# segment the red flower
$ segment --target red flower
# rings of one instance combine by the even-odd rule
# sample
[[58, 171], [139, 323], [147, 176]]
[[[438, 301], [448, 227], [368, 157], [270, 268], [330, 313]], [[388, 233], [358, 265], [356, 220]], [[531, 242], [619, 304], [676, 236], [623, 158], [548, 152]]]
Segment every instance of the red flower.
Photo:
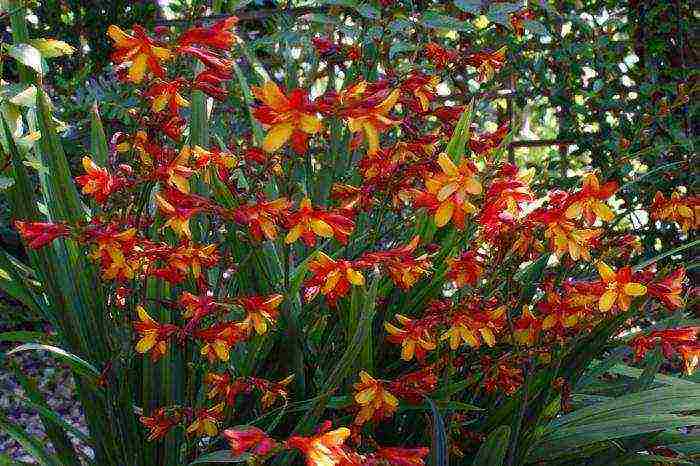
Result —
[[455, 285], [460, 288], [467, 285], [474, 286], [477, 282], [478, 278], [483, 274], [485, 263], [485, 258], [478, 251], [466, 251], [458, 257], [448, 259], [449, 268], [446, 277], [447, 280], [451, 280]]
[[188, 319], [185, 329], [187, 333], [196, 326], [201, 320], [203, 318], [213, 313], [217, 310], [218, 305], [213, 298], [206, 294], [198, 296], [184, 290], [177, 303], [186, 310], [183, 314], [183, 318]]
[[269, 437], [265, 432], [258, 428], [253, 426], [249, 426], [238, 429], [227, 429], [221, 434], [228, 442], [234, 456], [239, 456], [245, 452], [249, 452], [255, 455], [263, 456], [268, 454], [276, 445], [275, 441]]
[[171, 55], [170, 51], [162, 47], [156, 45], [146, 34], [145, 30], [141, 26], [137, 25], [133, 26], [133, 35], [129, 35], [115, 25], [111, 25], [106, 32], [115, 43], [116, 51], [112, 53], [111, 59], [116, 63], [131, 62], [128, 74], [130, 80], [137, 83], [141, 82], [147, 69], [151, 71], [156, 77], [165, 78], [165, 71], [159, 62], [169, 59]]
[[686, 276], [684, 267], [680, 267], [674, 271], [662, 280], [658, 282], [650, 283], [647, 289], [649, 295], [660, 299], [671, 311], [682, 307], [684, 304], [683, 298], [681, 296], [683, 289], [682, 284]]
[[141, 416], [140, 421], [144, 426], [145, 428], [150, 429], [148, 440], [149, 441], [159, 440], [166, 436], [170, 429], [179, 423], [181, 416], [177, 413], [170, 413], [164, 408], [158, 408], [149, 416]]
[[466, 63], [478, 69], [480, 76], [480, 80], [484, 81], [492, 78], [494, 74], [500, 70], [505, 61], [505, 56], [506, 46], [494, 52], [477, 52], [470, 55], [465, 59]]
[[237, 37], [231, 30], [238, 22], [238, 17], [231, 16], [217, 22], [210, 27], [194, 27], [184, 32], [178, 39], [178, 44], [182, 46], [201, 45], [223, 50], [229, 50], [236, 41]]
[[228, 97], [228, 92], [222, 85], [227, 79], [214, 71], [206, 70], [201, 72], [195, 77], [194, 88], [202, 91], [208, 95], [220, 101], [224, 101]]
[[315, 237], [318, 236], [325, 238], [333, 237], [342, 244], [347, 244], [348, 238], [355, 226], [354, 222], [343, 213], [339, 212], [330, 212], [312, 207], [310, 199], [306, 198], [301, 201], [298, 211], [290, 215], [286, 223], [290, 229], [284, 241], [288, 244], [293, 243], [300, 237], [308, 247], [313, 247], [316, 241]]
[[325, 296], [330, 306], [335, 306], [338, 299], [346, 295], [349, 291], [351, 285], [362, 286], [366, 283], [364, 277], [360, 272], [356, 270], [351, 262], [343, 260], [335, 261], [320, 251], [317, 258], [309, 264], [309, 271], [314, 275], [304, 283], [304, 297], [307, 302], [313, 300], [320, 291]]
[[167, 108], [171, 114], [178, 114], [180, 107], [189, 107], [189, 103], [179, 92], [185, 84], [185, 80], [181, 78], [171, 81], [165, 81], [154, 84], [149, 89], [144, 95], [153, 99], [151, 107], [154, 113], [160, 112]]
[[376, 458], [378, 458], [384, 461], [391, 466], [424, 466], [424, 458], [429, 454], [429, 449], [424, 447], [418, 448], [381, 447], [372, 455]]
[[70, 229], [66, 225], [47, 222], [33, 222], [15, 221], [15, 226], [19, 232], [20, 236], [31, 249], [38, 249], [50, 243], [54, 240], [60, 237], [68, 237], [70, 233]]
[[350, 459], [350, 453], [343, 444], [350, 435], [350, 429], [343, 427], [330, 431], [331, 423], [327, 420], [319, 430], [317, 434], [310, 437], [292, 436], [286, 442], [288, 447], [300, 450], [306, 456], [306, 466], [333, 466], [346, 464]]
[[377, 265], [381, 265], [387, 269], [394, 283], [404, 290], [411, 288], [421, 277], [427, 273], [432, 265], [426, 253], [416, 258], [411, 255], [419, 243], [420, 237], [416, 235], [412, 239], [408, 244], [390, 250], [370, 253], [367, 253], [354, 263], [362, 267], [369, 267]]
[[244, 321], [240, 323], [241, 328], [245, 330], [248, 334], [252, 333], [253, 328], [260, 336], [264, 334], [268, 331], [268, 327], [275, 324], [279, 312], [278, 308], [284, 297], [280, 293], [267, 296], [253, 296], [236, 298], [235, 302], [244, 309], [246, 313], [246, 317]]
[[434, 42], [430, 42], [424, 47], [424, 52], [429, 61], [431, 61], [437, 69], [442, 69], [456, 62], [458, 56], [456, 52], [447, 49]]
[[205, 67], [211, 72], [223, 78], [230, 79], [232, 76], [233, 61], [225, 58], [220, 57], [206, 50], [193, 46], [181, 46], [176, 50], [180, 53], [186, 55], [190, 55], [200, 60]]
[[260, 241], [264, 238], [270, 240], [274, 240], [277, 236], [277, 226], [281, 219], [287, 212], [290, 206], [289, 201], [285, 198], [280, 198], [273, 201], [262, 201], [255, 204], [241, 206], [234, 210], [231, 214], [234, 220], [238, 223], [247, 226], [251, 235], [255, 240]]

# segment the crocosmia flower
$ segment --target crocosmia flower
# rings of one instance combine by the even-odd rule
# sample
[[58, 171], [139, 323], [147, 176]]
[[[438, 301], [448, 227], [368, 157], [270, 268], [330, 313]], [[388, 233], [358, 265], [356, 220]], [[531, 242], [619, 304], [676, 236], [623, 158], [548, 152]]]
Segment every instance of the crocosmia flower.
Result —
[[98, 204], [102, 204], [107, 200], [109, 196], [123, 186], [123, 180], [110, 174], [106, 169], [95, 164], [91, 158], [86, 156], [82, 160], [82, 164], [86, 173], [85, 175], [76, 176], [76, 181], [82, 188], [82, 192], [87, 195], [93, 197]]
[[131, 62], [128, 73], [129, 79], [134, 82], [140, 83], [148, 70], [158, 77], [165, 78], [165, 70], [160, 63], [170, 58], [171, 54], [169, 50], [163, 47], [159, 46], [151, 39], [147, 36], [145, 30], [140, 26], [136, 24], [133, 28], [133, 35], [128, 34], [117, 26], [111, 24], [107, 31], [108, 36], [114, 41], [116, 50], [112, 55], [112, 60], [116, 63]]
[[253, 426], [248, 426], [241, 428], [233, 428], [224, 430], [222, 436], [228, 441], [231, 451], [234, 456], [239, 456], [246, 452], [250, 453], [257, 456], [263, 456], [268, 454], [276, 446], [276, 442], [268, 436], [265, 432], [258, 428]]
[[57, 223], [45, 222], [32, 222], [16, 221], [15, 226], [23, 239], [31, 249], [38, 249], [50, 243], [57, 238], [70, 236], [70, 230], [66, 225]]
[[398, 399], [391, 393], [387, 389], [384, 383], [373, 378], [366, 371], [361, 371], [359, 375], [361, 382], [353, 384], [356, 391], [354, 398], [356, 403], [361, 407], [355, 419], [355, 425], [361, 425], [370, 420], [381, 420], [392, 416], [398, 406]]
[[616, 272], [609, 266], [603, 262], [599, 262], [597, 266], [600, 276], [606, 286], [606, 290], [600, 298], [598, 304], [600, 310], [604, 312], [608, 311], [617, 303], [623, 311], [628, 310], [632, 298], [645, 295], [647, 292], [647, 287], [643, 284], [632, 281], [632, 271], [630, 267], [623, 267]]
[[286, 244], [292, 243], [301, 237], [305, 244], [312, 248], [315, 244], [315, 236], [329, 238], [333, 237], [342, 244], [346, 244], [348, 238], [355, 226], [354, 222], [341, 212], [329, 212], [322, 209], [317, 209], [312, 207], [310, 199], [304, 198], [301, 202], [298, 210], [290, 215], [287, 221], [290, 229], [285, 239]]
[[216, 435], [218, 431], [218, 425], [223, 419], [223, 412], [225, 405], [223, 402], [210, 408], [198, 410], [195, 415], [195, 419], [186, 430], [187, 434], [194, 434], [198, 436], [207, 436], [212, 437]]
[[316, 115], [315, 109], [308, 99], [308, 93], [301, 89], [295, 89], [287, 97], [273, 81], [267, 81], [263, 87], [256, 87], [252, 89], [254, 94], [263, 104], [253, 109], [255, 118], [264, 124], [269, 126], [268, 132], [262, 144], [262, 148], [267, 152], [275, 152], [292, 139], [292, 146], [297, 154], [304, 154], [306, 150], [308, 135], [318, 133], [322, 128], [322, 124]]
[[236, 303], [242, 307], [246, 313], [245, 319], [241, 324], [241, 328], [243, 328], [249, 333], [254, 329], [260, 336], [268, 331], [268, 327], [275, 324], [277, 319], [278, 308], [284, 297], [280, 294], [274, 294], [269, 296], [259, 296], [241, 297], [236, 299]]
[[398, 327], [389, 322], [385, 322], [384, 326], [389, 334], [387, 338], [390, 342], [401, 345], [401, 358], [405, 361], [411, 361], [415, 355], [418, 360], [423, 360], [428, 352], [436, 349], [435, 337], [431, 334], [434, 324], [432, 321], [425, 321], [412, 319], [396, 313], [396, 318], [403, 328]]
[[321, 251], [309, 265], [309, 270], [313, 276], [304, 283], [304, 296], [306, 301], [312, 300], [319, 292], [325, 296], [331, 306], [334, 306], [339, 298], [344, 296], [349, 292], [351, 285], [359, 286], [363, 286], [365, 283], [364, 275], [355, 268], [351, 262], [343, 260], [333, 260]]
[[467, 160], [463, 160], [458, 167], [444, 152], [438, 156], [438, 163], [442, 172], [426, 180], [425, 184], [428, 191], [416, 199], [416, 206], [425, 206], [433, 213], [436, 226], [441, 227], [447, 225], [451, 220], [459, 230], [464, 228], [466, 215], [476, 212], [476, 208], [469, 200], [471, 195], [481, 194], [483, 187], [476, 176], [476, 167]]
[[134, 329], [141, 337], [136, 346], [136, 352], [143, 353], [151, 352], [151, 359], [155, 362], [165, 355], [169, 341], [177, 331], [178, 327], [172, 324], [159, 324], [149, 315], [143, 306], [138, 306], [137, 309], [139, 320], [133, 323]]
[[318, 434], [311, 437], [292, 436], [286, 441], [288, 448], [293, 448], [299, 450], [304, 454], [306, 461], [306, 466], [327, 466], [346, 465], [349, 454], [348, 450], [344, 447], [344, 443], [351, 433], [350, 429], [343, 427], [334, 430], [330, 430], [330, 422], [325, 422]]

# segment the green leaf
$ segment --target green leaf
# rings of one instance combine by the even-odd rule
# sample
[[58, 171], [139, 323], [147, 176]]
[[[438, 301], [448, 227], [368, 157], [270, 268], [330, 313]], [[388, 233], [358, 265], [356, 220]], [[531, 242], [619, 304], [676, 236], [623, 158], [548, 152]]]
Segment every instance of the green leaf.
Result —
[[246, 463], [251, 457], [251, 455], [246, 453], [238, 456], [233, 455], [230, 450], [220, 450], [202, 456], [188, 464], [193, 465], [199, 464], [234, 463]]
[[524, 28], [536, 35], [544, 36], [548, 35], [548, 31], [544, 25], [538, 21], [534, 20], [524, 20]]
[[686, 411], [700, 410], [700, 384], [694, 384], [690, 386], [669, 386], [627, 395], [616, 398], [608, 402], [598, 404], [572, 412], [553, 421], [548, 425], [545, 434], [555, 432], [562, 428], [596, 422], [610, 421], [620, 417], [636, 415], [641, 412], [649, 415], [658, 414], [676, 413]]
[[470, 23], [448, 16], [432, 11], [426, 11], [421, 17], [421, 24], [427, 28], [436, 29], [443, 29], [472, 32], [474, 27]]
[[454, 3], [456, 7], [465, 12], [479, 15], [483, 7], [482, 0], [455, 0]]
[[39, 39], [30, 39], [29, 44], [38, 50], [44, 58], [53, 58], [68, 55], [72, 55], [75, 50], [74, 48], [65, 42], [59, 40], [53, 39], [37, 38]]
[[55, 466], [56, 462], [51, 458], [43, 448], [41, 443], [37, 439], [30, 436], [22, 429], [18, 426], [11, 424], [5, 416], [0, 413], [0, 431], [3, 431], [15, 440], [33, 457], [37, 460], [40, 465], [45, 466]]
[[97, 103], [96, 101], [92, 107], [91, 118], [90, 149], [95, 162], [100, 166], [105, 167], [108, 161], [108, 147], [106, 135], [102, 124]]
[[46, 406], [32, 401], [28, 399], [22, 399], [21, 401], [31, 407], [37, 410], [37, 411], [41, 416], [45, 417], [63, 428], [88, 445], [92, 444], [92, 439], [83, 432], [65, 420], [61, 415], [50, 409]]
[[566, 427], [558, 427], [556, 431], [542, 437], [530, 454], [530, 461], [545, 461], [550, 458], [596, 443], [670, 429], [700, 424], [700, 416], [682, 416], [671, 414], [645, 414], [622, 417], [618, 417], [601, 422], [594, 422]]
[[15, 105], [24, 107], [33, 108], [36, 106], [36, 92], [37, 90], [35, 86], [30, 84], [10, 84], [0, 87], [0, 97]]
[[48, 335], [42, 332], [26, 331], [11, 331], [0, 333], [0, 342], [35, 342], [44, 341], [49, 339]]
[[411, 44], [406, 42], [395, 42], [390, 48], [389, 52], [389, 56], [390, 60], [394, 60], [397, 54], [414, 51], [419, 47], [415, 44]]
[[356, 8], [357, 12], [364, 17], [372, 20], [376, 20], [380, 19], [381, 15], [380, 10], [373, 6], [368, 4], [364, 4]]
[[478, 451], [471, 466], [501, 466], [505, 459], [507, 452], [511, 430], [509, 426], [501, 426], [490, 433]]
[[29, 44], [22, 43], [11, 46], [8, 51], [8, 54], [19, 62], [27, 67], [32, 69], [42, 76], [45, 71], [42, 62], [42, 56], [39, 50]]
[[446, 151], [447, 155], [455, 162], [459, 161], [464, 155], [466, 147], [470, 137], [470, 126], [473, 114], [472, 111], [474, 105], [470, 102], [469, 104], [462, 114], [455, 128], [452, 136], [447, 146]]
[[75, 372], [81, 375], [89, 377], [99, 377], [100, 373], [93, 365], [79, 357], [60, 348], [49, 345], [34, 343], [26, 343], [10, 350], [7, 354], [9, 356], [16, 353], [24, 351], [35, 351], [39, 350], [44, 351], [48, 351], [72, 367]]
[[448, 443], [444, 419], [434, 401], [429, 398], [425, 398], [430, 407], [432, 416], [431, 443], [432, 466], [447, 466], [449, 461], [448, 452]]
[[4, 191], [8, 189], [14, 185], [14, 179], [1, 175], [0, 176], [0, 191]]

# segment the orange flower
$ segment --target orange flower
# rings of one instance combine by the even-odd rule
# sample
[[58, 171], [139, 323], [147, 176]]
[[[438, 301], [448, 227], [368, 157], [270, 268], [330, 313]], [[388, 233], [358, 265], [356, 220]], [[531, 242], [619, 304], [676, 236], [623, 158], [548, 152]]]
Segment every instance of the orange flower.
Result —
[[330, 430], [330, 422], [327, 421], [321, 428], [318, 434], [311, 437], [291, 436], [286, 443], [288, 448], [292, 448], [300, 450], [305, 456], [307, 466], [338, 466], [347, 464], [349, 453], [345, 448], [344, 443], [351, 433], [350, 429], [343, 427], [334, 430]]
[[431, 334], [433, 325], [432, 321], [415, 320], [396, 313], [395, 317], [405, 328], [399, 328], [388, 322], [383, 323], [385, 328], [389, 334], [388, 339], [390, 342], [402, 345], [401, 358], [405, 361], [411, 361], [415, 355], [418, 360], [423, 360], [428, 352], [436, 348], [435, 338]]
[[262, 148], [267, 152], [275, 152], [283, 146], [292, 138], [293, 142], [293, 149], [299, 154], [306, 153], [307, 135], [318, 133], [322, 128], [322, 122], [317, 118], [315, 109], [308, 99], [308, 93], [301, 89], [295, 89], [287, 97], [273, 81], [267, 81], [263, 87], [256, 87], [252, 88], [254, 95], [264, 104], [253, 109], [255, 118], [270, 128], [262, 144]]
[[176, 413], [169, 414], [166, 409], [161, 407], [154, 411], [151, 416], [141, 416], [140, 421], [144, 426], [146, 428], [150, 430], [149, 436], [147, 438], [148, 441], [160, 440], [166, 436], [170, 429], [178, 424], [181, 416]]
[[437, 69], [442, 69], [456, 62], [458, 55], [453, 51], [447, 49], [434, 42], [426, 43], [424, 50], [426, 57]]
[[561, 335], [565, 330], [576, 326], [580, 319], [581, 312], [580, 308], [574, 307], [570, 300], [563, 299], [559, 294], [550, 290], [546, 294], [546, 299], [538, 303], [538, 309], [545, 315], [541, 326], [542, 330], [547, 330], [554, 329], [553, 331]]
[[224, 403], [222, 402], [210, 408], [198, 410], [195, 416], [195, 419], [186, 430], [187, 434], [195, 434], [199, 436], [203, 436], [214, 437], [218, 432], [218, 423], [223, 420]]
[[413, 72], [403, 81], [401, 88], [411, 99], [417, 99], [420, 104], [420, 109], [424, 112], [428, 111], [430, 102], [435, 98], [436, 92], [436, 88], [440, 82], [440, 77], [436, 75], [434, 76], [429, 76], [419, 72]]
[[265, 379], [250, 377], [251, 384], [262, 393], [261, 400], [261, 405], [264, 411], [268, 409], [275, 404], [278, 398], [287, 399], [288, 395], [288, 386], [294, 378], [294, 374], [292, 374], [279, 381], [273, 382]]
[[91, 254], [92, 258], [100, 261], [100, 265], [103, 273], [102, 275], [105, 280], [110, 280], [115, 279], [119, 281], [133, 278], [136, 272], [140, 267], [142, 263], [141, 258], [138, 256], [139, 250], [136, 245], [136, 229], [132, 228], [119, 232], [110, 226], [102, 230], [89, 230], [89, 241], [96, 243], [97, 247]]
[[249, 335], [253, 329], [260, 335], [265, 334], [268, 330], [268, 326], [275, 324], [277, 319], [278, 309], [277, 309], [284, 298], [280, 293], [267, 296], [253, 296], [236, 298], [235, 302], [242, 307], [246, 313], [246, 317], [244, 321], [239, 324]]
[[107, 31], [108, 36], [114, 41], [116, 50], [112, 55], [112, 60], [116, 63], [131, 62], [128, 73], [129, 79], [134, 82], [141, 83], [147, 69], [160, 78], [164, 78], [165, 71], [160, 62], [167, 60], [171, 55], [170, 51], [165, 48], [158, 46], [146, 35], [145, 30], [140, 26], [136, 24], [133, 28], [133, 35], [128, 34], [118, 27], [114, 25], [110, 25]]
[[514, 331], [514, 339], [518, 344], [526, 346], [533, 346], [536, 340], [542, 325], [539, 319], [538, 319], [533, 315], [530, 306], [523, 306], [522, 315], [513, 323]]
[[364, 267], [371, 267], [376, 265], [380, 265], [386, 268], [394, 283], [402, 289], [406, 290], [410, 288], [424, 275], [428, 273], [432, 264], [428, 258], [427, 253], [415, 258], [411, 256], [419, 243], [420, 237], [416, 234], [408, 244], [390, 250], [370, 253], [367, 253], [360, 258], [355, 263]]
[[335, 306], [338, 299], [348, 293], [351, 285], [360, 286], [364, 286], [365, 282], [364, 276], [354, 268], [351, 262], [343, 260], [335, 261], [322, 252], [319, 252], [317, 256], [309, 265], [309, 271], [314, 275], [304, 283], [304, 297], [307, 302], [313, 299], [320, 292], [325, 296], [331, 306]]
[[430, 199], [425, 198], [416, 200], [417, 205], [424, 205], [434, 212], [434, 220], [437, 227], [447, 226], [451, 219], [457, 228], [463, 229], [466, 215], [476, 212], [476, 208], [468, 199], [469, 195], [481, 194], [483, 187], [475, 175], [476, 167], [465, 159], [457, 166], [445, 153], [441, 153], [438, 158], [438, 163], [443, 172], [428, 179], [425, 183]]
[[244, 340], [247, 335], [245, 331], [241, 329], [239, 325], [235, 323], [226, 322], [217, 324], [205, 329], [199, 329], [194, 332], [194, 338], [205, 342], [200, 351], [201, 356], [206, 356], [211, 363], [214, 363], [217, 359], [225, 362], [229, 360], [230, 353], [230, 348], [237, 343]]
[[[228, 152], [215, 149], [208, 151], [199, 146], [196, 146], [191, 150], [195, 160], [195, 166], [198, 170], [206, 167], [213, 166], [218, 172], [220, 179], [226, 179], [229, 170], [235, 168], [238, 162], [237, 158], [232, 154]], [[206, 183], [211, 183], [210, 171], [206, 171], [203, 178]]]
[[290, 216], [287, 222], [290, 228], [284, 242], [288, 244], [293, 243], [300, 237], [309, 248], [315, 246], [315, 236], [326, 238], [333, 237], [342, 244], [346, 244], [349, 236], [354, 228], [354, 222], [343, 214], [336, 212], [328, 212], [320, 209], [316, 209], [312, 207], [310, 199], [304, 198], [301, 202], [298, 210]]
[[198, 196], [188, 195], [174, 189], [167, 189], [155, 194], [155, 202], [160, 211], [168, 218], [164, 227], [169, 227], [180, 237], [184, 237], [191, 238], [191, 233], [189, 225], [189, 218], [202, 211], [208, 201]]
[[204, 378], [204, 383], [211, 387], [207, 393], [207, 398], [211, 399], [218, 398], [223, 399], [228, 406], [234, 406], [236, 402], [236, 397], [241, 393], [250, 389], [249, 385], [243, 382], [239, 379], [231, 380], [231, 376], [227, 373], [220, 374], [216, 373], [207, 373]]
[[207, 46], [222, 50], [229, 50], [237, 40], [237, 36], [230, 30], [238, 23], [238, 18], [234, 16], [230, 16], [215, 23], [209, 27], [193, 27], [184, 32], [178, 39], [178, 45], [183, 46], [198, 45]]
[[216, 244], [205, 245], [195, 244], [185, 240], [179, 245], [164, 258], [167, 262], [169, 266], [183, 273], [191, 272], [194, 279], [200, 279], [202, 272], [202, 267], [211, 267], [219, 261]]
[[608, 182], [601, 186], [599, 181], [594, 173], [590, 173], [584, 176], [583, 185], [582, 189], [571, 197], [568, 201], [568, 207], [565, 214], [568, 219], [577, 219], [582, 216], [589, 225], [595, 223], [596, 217], [605, 222], [611, 222], [614, 218], [614, 214], [610, 208], [603, 202], [614, 194], [618, 187], [617, 183], [613, 181]]
[[246, 452], [249, 452], [256, 456], [264, 456], [271, 452], [276, 446], [276, 442], [268, 436], [265, 432], [258, 428], [253, 426], [246, 426], [248, 427], [227, 429], [223, 431], [222, 435], [228, 442], [232, 452], [233, 456], [239, 456]]
[[195, 173], [188, 165], [191, 152], [189, 146], [184, 146], [179, 154], [170, 161], [157, 167], [155, 175], [158, 179], [166, 182], [180, 191], [184, 193], [190, 193], [190, 188], [188, 179]]
[[424, 466], [424, 459], [428, 454], [430, 450], [424, 447], [418, 448], [380, 447], [373, 455], [374, 457], [383, 461], [388, 465], [395, 466]]
[[684, 371], [686, 375], [692, 375], [700, 362], [700, 345], [697, 341], [692, 345], [687, 345], [679, 346], [677, 350], [681, 357], [683, 361], [684, 365]]
[[123, 180], [110, 174], [106, 169], [96, 165], [90, 157], [86, 156], [81, 160], [86, 174], [76, 177], [76, 181], [82, 188], [82, 192], [87, 195], [92, 196], [98, 204], [104, 203], [110, 195], [119, 189], [123, 184]]
[[490, 80], [497, 71], [501, 69], [505, 61], [505, 56], [506, 48], [505, 46], [494, 52], [476, 52], [467, 57], [465, 61], [470, 65], [478, 69], [480, 81]]
[[54, 240], [61, 237], [67, 237], [70, 233], [70, 229], [65, 225], [57, 223], [43, 222], [33, 222], [15, 221], [14, 225], [25, 242], [30, 249], [39, 249], [50, 243]]
[[154, 363], [166, 354], [168, 342], [179, 328], [171, 324], [160, 324], [151, 318], [143, 306], [139, 305], [136, 309], [140, 320], [133, 323], [134, 329], [141, 337], [137, 343], [136, 347], [136, 351], [143, 354], [151, 351], [151, 359]]
[[474, 286], [477, 282], [478, 278], [483, 274], [485, 263], [484, 257], [477, 252], [471, 251], [466, 251], [456, 258], [452, 258], [446, 259], [449, 267], [446, 279], [452, 281], [456, 287], [460, 288], [467, 285]]
[[603, 234], [602, 229], [587, 229], [577, 228], [576, 224], [570, 220], [566, 218], [565, 213], [560, 207], [555, 207], [548, 210], [536, 211], [533, 216], [533, 220], [545, 224], [545, 238], [547, 238], [552, 249], [558, 256], [562, 256], [568, 253], [573, 261], [581, 259], [591, 261], [590, 250], [593, 241]]
[[[400, 123], [391, 119], [387, 116], [397, 103], [400, 96], [400, 90], [396, 89], [386, 95], [385, 91], [380, 91], [371, 96], [367, 97], [363, 105], [350, 109], [346, 113], [348, 128], [352, 133], [357, 133], [363, 130], [368, 146], [368, 154], [374, 154], [379, 148], [379, 134], [391, 126]], [[381, 97], [384, 100], [377, 102]]]
[[277, 226], [282, 216], [286, 214], [290, 206], [289, 201], [285, 198], [281, 198], [273, 201], [262, 201], [255, 204], [241, 206], [234, 210], [231, 214], [234, 220], [238, 223], [247, 226], [251, 235], [255, 240], [260, 241], [264, 238], [270, 240], [274, 240], [277, 236], [278, 231]]
[[598, 304], [599, 309], [603, 312], [607, 312], [614, 306], [616, 302], [623, 311], [628, 310], [632, 298], [645, 295], [648, 292], [646, 286], [640, 283], [632, 282], [632, 272], [630, 267], [623, 267], [616, 272], [609, 266], [603, 262], [598, 262], [597, 267], [601, 278], [606, 285], [606, 290], [599, 299]]
[[651, 331], [648, 335], [639, 335], [632, 339], [629, 343], [635, 353], [636, 360], [639, 360], [643, 358], [646, 352], [658, 345], [660, 345], [665, 356], [669, 358], [675, 353], [679, 354], [684, 364], [684, 372], [691, 376], [700, 361], [700, 341], [698, 337], [700, 334], [700, 327], [683, 327], [681, 328]]
[[354, 424], [361, 425], [371, 419], [376, 421], [391, 417], [395, 412], [398, 406], [398, 399], [386, 389], [383, 383], [373, 378], [365, 371], [359, 372], [360, 382], [353, 385], [356, 391], [354, 398], [356, 403], [360, 406], [360, 410], [355, 419]]
[[677, 222], [685, 233], [692, 229], [697, 229], [700, 225], [700, 196], [682, 196], [679, 192], [674, 192], [668, 200], [661, 192], [657, 192], [651, 207], [651, 217], [656, 220]]
[[494, 347], [496, 340], [495, 334], [502, 326], [506, 308], [502, 306], [494, 310], [485, 312], [471, 312], [468, 314], [460, 312], [451, 317], [451, 327], [441, 335], [440, 340], [449, 340], [450, 348], [455, 351], [462, 342], [473, 348], [479, 348], [482, 343], [486, 343], [489, 347]]
[[649, 284], [648, 289], [649, 295], [660, 299], [670, 310], [674, 310], [683, 307], [684, 301], [681, 295], [683, 291], [683, 282], [686, 278], [685, 269], [681, 267], [674, 271], [661, 281]]
[[153, 99], [151, 106], [152, 111], [157, 114], [167, 108], [169, 112], [173, 114], [178, 114], [180, 107], [189, 107], [189, 103], [179, 92], [181, 88], [185, 85], [185, 80], [181, 78], [171, 81], [165, 81], [154, 84], [150, 88], [144, 95]]

